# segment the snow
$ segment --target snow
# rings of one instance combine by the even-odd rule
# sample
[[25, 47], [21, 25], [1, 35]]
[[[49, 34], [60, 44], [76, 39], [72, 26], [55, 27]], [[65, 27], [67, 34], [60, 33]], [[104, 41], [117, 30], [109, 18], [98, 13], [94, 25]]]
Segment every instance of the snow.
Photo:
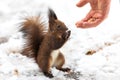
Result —
[[[120, 5], [119, 0], [111, 0], [111, 7], [109, 15], [107, 19], [97, 27], [93, 28], [86, 29], [76, 28], [75, 23], [77, 21], [83, 18], [89, 10], [89, 4], [81, 8], [78, 8], [74, 5], [80, 0], [32, 0], [34, 1], [26, 0], [0, 0], [0, 80], [120, 80], [120, 59], [119, 61], [120, 55], [120, 33], [119, 28], [120, 24], [119, 20], [120, 18], [119, 13], [120, 15], [120, 9], [119, 11]], [[59, 19], [63, 21], [68, 27], [72, 32], [71, 36], [67, 43], [63, 46], [61, 50], [64, 54], [66, 61], [65, 67], [70, 67], [72, 72], [68, 73], [64, 73], [55, 69], [56, 68], [52, 68], [52, 73], [56, 76], [52, 79], [45, 77], [35, 62], [34, 59], [21, 55], [20, 53], [23, 47], [25, 41], [22, 36], [23, 35], [22, 33], [18, 31], [20, 23], [23, 17], [27, 15], [35, 15], [40, 13], [41, 12], [43, 16], [47, 13], [46, 10], [48, 6], [54, 9]], [[91, 53], [91, 55], [86, 55], [87, 52]], [[45, 19], [46, 21], [46, 17], [42, 17]]]

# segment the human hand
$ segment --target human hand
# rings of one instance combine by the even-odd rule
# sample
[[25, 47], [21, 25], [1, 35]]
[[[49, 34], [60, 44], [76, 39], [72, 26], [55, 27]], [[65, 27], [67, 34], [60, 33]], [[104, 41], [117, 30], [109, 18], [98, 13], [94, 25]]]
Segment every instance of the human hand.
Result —
[[84, 19], [82, 19], [82, 20], [77, 22], [76, 25], [78, 28], [88, 28], [95, 27], [101, 23], [107, 16], [109, 12], [109, 9], [111, 0], [80, 0], [76, 5], [76, 6], [81, 7], [88, 3], [90, 3], [91, 9]]

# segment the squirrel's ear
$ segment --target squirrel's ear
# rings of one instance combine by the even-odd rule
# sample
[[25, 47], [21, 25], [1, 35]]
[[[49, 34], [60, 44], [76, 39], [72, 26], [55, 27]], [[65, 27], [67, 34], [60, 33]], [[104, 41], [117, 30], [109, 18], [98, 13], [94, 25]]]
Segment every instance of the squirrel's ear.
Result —
[[49, 8], [49, 16], [48, 14], [49, 18], [49, 21], [51, 21], [51, 19], [56, 20], [57, 18], [56, 14], [55, 13], [52, 9]]
[[54, 26], [53, 25], [55, 24], [55, 20], [57, 20], [57, 17], [55, 13], [52, 9], [49, 8], [48, 12], [49, 11], [48, 15], [49, 21], [49, 27], [51, 31], [53, 30]]

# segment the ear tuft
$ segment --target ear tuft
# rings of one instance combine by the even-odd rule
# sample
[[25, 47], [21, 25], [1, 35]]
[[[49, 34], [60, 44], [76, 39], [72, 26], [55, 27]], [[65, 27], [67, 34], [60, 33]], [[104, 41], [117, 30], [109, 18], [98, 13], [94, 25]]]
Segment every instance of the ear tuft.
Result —
[[49, 9], [49, 15], [48, 13], [49, 19], [53, 19], [56, 20], [57, 18], [57, 17], [54, 11], [50, 8]]

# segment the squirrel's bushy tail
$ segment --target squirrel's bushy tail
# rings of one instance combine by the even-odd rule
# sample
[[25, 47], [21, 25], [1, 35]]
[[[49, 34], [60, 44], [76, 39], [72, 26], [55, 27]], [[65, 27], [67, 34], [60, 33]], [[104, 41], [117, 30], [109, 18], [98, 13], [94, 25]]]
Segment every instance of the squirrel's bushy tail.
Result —
[[37, 54], [38, 51], [39, 47], [39, 46], [41, 43], [44, 37], [45, 33], [45, 28], [44, 21], [43, 23], [40, 17], [41, 16], [31, 16], [33, 17], [28, 17], [24, 19], [24, 22], [23, 20], [21, 27], [22, 25], [20, 32], [21, 30], [24, 34], [25, 39], [26, 37], [26, 42], [24, 48], [22, 52], [23, 55], [26, 55], [30, 57], [35, 56], [36, 58]]

